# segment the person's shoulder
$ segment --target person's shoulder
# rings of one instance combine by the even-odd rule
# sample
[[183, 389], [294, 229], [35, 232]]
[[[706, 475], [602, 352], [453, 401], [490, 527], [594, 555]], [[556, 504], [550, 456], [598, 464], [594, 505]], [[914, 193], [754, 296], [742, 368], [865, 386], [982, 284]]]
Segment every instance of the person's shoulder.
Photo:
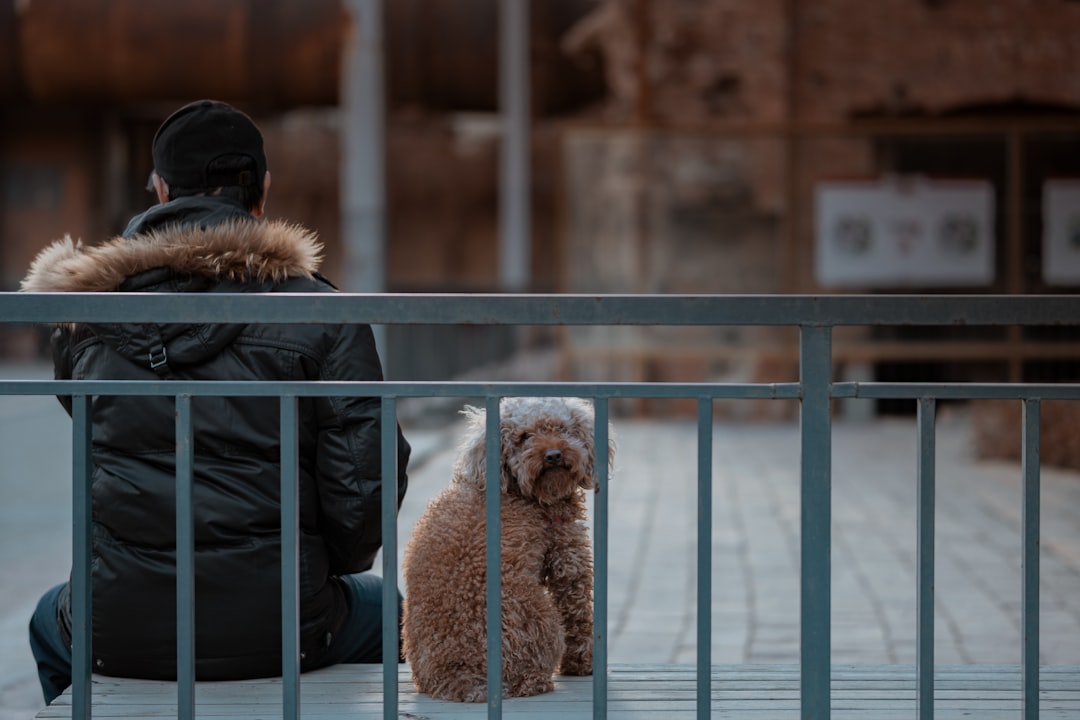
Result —
[[309, 293], [336, 293], [340, 291], [329, 279], [317, 272], [309, 274], [304, 274], [291, 276], [278, 283], [276, 288], [276, 292]]

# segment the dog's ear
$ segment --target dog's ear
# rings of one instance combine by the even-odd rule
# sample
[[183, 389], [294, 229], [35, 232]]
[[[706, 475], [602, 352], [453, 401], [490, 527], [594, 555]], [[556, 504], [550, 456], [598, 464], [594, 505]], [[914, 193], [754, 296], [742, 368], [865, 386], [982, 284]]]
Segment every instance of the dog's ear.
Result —
[[586, 477], [591, 484], [585, 488], [589, 489], [595, 475], [595, 445], [594, 422], [594, 410], [592, 405], [576, 398], [567, 398], [566, 404], [570, 411], [573, 422], [571, 429], [583, 446], [587, 460]]
[[[595, 468], [593, 464], [595, 460], [595, 413], [593, 404], [581, 399], [574, 398], [568, 403], [575, 421], [575, 427], [579, 438], [583, 444], [589, 459], [588, 476], [592, 479], [595, 475]], [[608, 423], [608, 477], [609, 482], [614, 469], [614, 458], [616, 446], [613, 427]]]
[[510, 458], [513, 453], [515, 445], [517, 439], [514, 436], [514, 423], [510, 422], [509, 423], [504, 416], [500, 419], [500, 449], [501, 453], [500, 472], [500, 485], [502, 493], [506, 493], [510, 485], [513, 476], [510, 464]]
[[485, 420], [485, 411], [481, 408], [466, 405], [460, 413], [466, 417], [467, 425], [460, 444], [458, 453], [452, 472], [453, 481], [471, 485], [482, 489], [484, 485], [485, 447], [484, 442]]
[[[453, 470], [453, 481], [471, 485], [481, 490], [485, 488], [486, 462], [486, 413], [484, 409], [466, 405], [461, 413], [467, 417], [467, 426]], [[505, 493], [508, 486], [509, 475], [505, 462], [500, 462], [500, 481], [501, 491]], [[501, 443], [504, 453], [508, 445], [507, 438], [502, 436]], [[508, 428], [504, 425], [499, 431], [505, 436]]]
[[615, 466], [615, 459], [616, 445], [615, 432], [613, 427], [609, 422], [608, 429], [608, 480], [610, 481], [614, 474]]

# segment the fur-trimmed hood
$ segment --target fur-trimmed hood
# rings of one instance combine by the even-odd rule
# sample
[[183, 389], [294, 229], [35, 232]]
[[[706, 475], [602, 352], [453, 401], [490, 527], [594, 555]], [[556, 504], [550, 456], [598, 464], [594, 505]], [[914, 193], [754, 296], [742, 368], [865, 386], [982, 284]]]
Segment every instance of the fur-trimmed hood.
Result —
[[114, 292], [136, 275], [157, 268], [170, 268], [179, 273], [220, 281], [281, 282], [290, 277], [312, 277], [319, 267], [322, 247], [312, 232], [300, 226], [279, 221], [260, 221], [241, 219], [206, 227], [195, 225], [174, 225], [129, 238], [116, 237], [101, 245], [88, 247], [68, 236], [50, 245], [38, 254], [21, 286], [23, 292]]
[[[25, 292], [102, 292], [229, 293], [288, 291], [333, 291], [332, 287], [316, 274], [320, 261], [321, 246], [313, 232], [287, 222], [255, 220], [239, 207], [219, 198], [186, 198], [155, 207], [137, 219], [139, 231], [129, 236], [117, 236], [101, 245], [88, 247], [66, 236], [38, 254], [20, 288]], [[167, 354], [169, 367], [199, 364], [218, 354], [244, 331], [245, 325], [209, 323], [203, 324], [89, 323], [64, 326], [70, 338], [69, 347], [91, 336], [113, 348], [119, 354], [140, 365]]]

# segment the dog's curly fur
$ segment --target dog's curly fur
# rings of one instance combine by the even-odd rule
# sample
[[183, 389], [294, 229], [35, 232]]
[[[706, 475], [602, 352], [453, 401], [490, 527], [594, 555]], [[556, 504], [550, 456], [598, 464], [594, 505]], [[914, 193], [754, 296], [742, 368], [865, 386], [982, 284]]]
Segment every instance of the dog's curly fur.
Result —
[[[502, 653], [503, 695], [510, 698], [534, 695], [553, 690], [553, 674], [587, 675], [592, 673], [592, 561], [590, 539], [586, 524], [586, 489], [594, 487], [594, 416], [591, 404], [575, 398], [504, 398], [500, 403], [502, 574]], [[406, 548], [403, 566], [405, 585], [403, 651], [418, 691], [440, 699], [468, 702], [486, 701], [485, 413], [482, 409], [467, 407], [468, 427], [456, 461], [450, 486], [431, 502], [416, 525]]]

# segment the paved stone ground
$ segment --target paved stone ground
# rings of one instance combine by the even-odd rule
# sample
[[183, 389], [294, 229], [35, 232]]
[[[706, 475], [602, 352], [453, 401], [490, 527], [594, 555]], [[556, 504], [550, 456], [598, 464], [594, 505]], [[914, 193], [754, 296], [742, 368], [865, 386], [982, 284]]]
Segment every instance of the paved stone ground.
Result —
[[[720, 423], [714, 429], [712, 656], [716, 663], [798, 662], [799, 640], [799, 434], [797, 424], [742, 425]], [[696, 645], [696, 426], [691, 422], [616, 421], [616, 466], [610, 502], [609, 655], [612, 662], [695, 662]], [[911, 663], [915, 661], [916, 575], [916, 438], [913, 420], [892, 419], [866, 423], [834, 423], [832, 644], [834, 663]], [[969, 427], [963, 414], [942, 413], [937, 432], [936, 660], [941, 663], [1015, 663], [1020, 661], [1021, 583], [1020, 471], [1016, 463], [974, 462], [969, 445]], [[1050, 664], [1080, 664], [1080, 473], [1042, 469], [1041, 661]], [[448, 447], [414, 474], [400, 520], [401, 546], [428, 499], [446, 484], [455, 451]]]
[[[0, 720], [23, 720], [31, 717], [43, 703], [27, 638], [27, 623], [41, 593], [67, 576], [71, 560], [71, 431], [67, 416], [55, 398], [24, 398], [0, 397]], [[5, 377], [29, 376], [51, 377], [36, 368], [3, 368]]]
[[[696, 529], [695, 426], [687, 421], [616, 421], [618, 448], [610, 501], [610, 662], [694, 662], [696, 649], [695, 566]], [[713, 661], [719, 663], [795, 662], [798, 658], [798, 429], [796, 424], [743, 425], [719, 422], [714, 428]], [[839, 663], [911, 663], [915, 657], [915, 432], [912, 420], [834, 424], [833, 577], [833, 660]], [[938, 425], [938, 458], [936, 656], [940, 663], [1014, 663], [1019, 661], [1020, 585], [1020, 473], [1016, 464], [973, 461], [968, 444], [968, 425], [962, 413], [944, 414]], [[26, 639], [26, 622], [40, 593], [66, 576], [70, 563], [70, 423], [54, 398], [0, 398], [0, 720], [28, 720], [40, 706], [40, 694]], [[1041, 636], [1043, 663], [1080, 664], [1080, 474], [1044, 468], [1042, 477]], [[448, 481], [458, 426], [427, 423], [407, 431], [419, 451], [400, 521], [400, 547], [426, 504]], [[20, 376], [48, 376], [41, 368], [18, 369]]]

